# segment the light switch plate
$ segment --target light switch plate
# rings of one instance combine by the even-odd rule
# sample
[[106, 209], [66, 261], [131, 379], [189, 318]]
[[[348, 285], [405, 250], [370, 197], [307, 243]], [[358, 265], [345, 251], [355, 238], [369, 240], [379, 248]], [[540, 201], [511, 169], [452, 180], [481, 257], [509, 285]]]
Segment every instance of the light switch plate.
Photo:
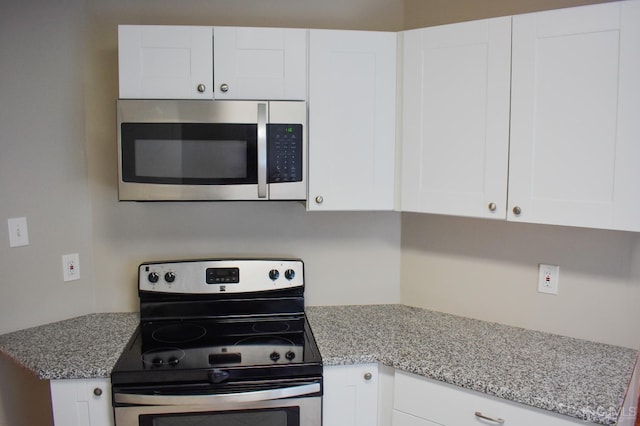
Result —
[[29, 237], [28, 232], [27, 221], [26, 217], [20, 217], [16, 218], [12, 218], [8, 219], [9, 241], [9, 247], [16, 247], [25, 246], [29, 245]]

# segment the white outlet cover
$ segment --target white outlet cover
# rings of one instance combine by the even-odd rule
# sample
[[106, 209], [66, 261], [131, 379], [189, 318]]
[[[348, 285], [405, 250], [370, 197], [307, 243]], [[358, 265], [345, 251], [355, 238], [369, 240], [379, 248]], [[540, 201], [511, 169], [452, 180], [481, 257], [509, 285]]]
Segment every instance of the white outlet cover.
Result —
[[79, 280], [80, 276], [79, 253], [74, 253], [72, 254], [67, 254], [62, 256], [63, 278], [64, 282], [70, 281]]
[[558, 295], [559, 270], [559, 266], [555, 265], [539, 264], [538, 288], [538, 292], [542, 293]]

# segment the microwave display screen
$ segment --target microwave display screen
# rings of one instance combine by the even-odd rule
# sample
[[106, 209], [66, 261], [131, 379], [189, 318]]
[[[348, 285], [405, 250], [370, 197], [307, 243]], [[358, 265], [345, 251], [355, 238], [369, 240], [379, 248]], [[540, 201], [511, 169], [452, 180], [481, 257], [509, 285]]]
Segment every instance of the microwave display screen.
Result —
[[163, 178], [212, 179], [245, 179], [247, 175], [247, 142], [242, 140], [182, 140], [160, 139], [138, 139], [134, 141], [135, 147], [135, 174], [140, 177]]

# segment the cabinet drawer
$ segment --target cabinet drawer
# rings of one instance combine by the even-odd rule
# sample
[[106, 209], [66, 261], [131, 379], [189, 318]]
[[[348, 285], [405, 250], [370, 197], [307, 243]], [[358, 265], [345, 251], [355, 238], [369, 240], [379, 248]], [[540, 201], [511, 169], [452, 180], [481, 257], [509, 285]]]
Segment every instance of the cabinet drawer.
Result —
[[[394, 413], [394, 426], [406, 426], [423, 425], [423, 423], [413, 423], [408, 419], [402, 413], [417, 417], [446, 426], [478, 426], [482, 425], [527, 426], [560, 426], [580, 424], [584, 422], [564, 416], [514, 403], [504, 400], [403, 372], [397, 372], [395, 378]], [[475, 413], [495, 420], [482, 419]], [[396, 418], [400, 419], [397, 424]], [[499, 419], [504, 420], [501, 424]]]
[[442, 426], [438, 424], [412, 415], [404, 413], [400, 411], [394, 410], [393, 413], [393, 426]]

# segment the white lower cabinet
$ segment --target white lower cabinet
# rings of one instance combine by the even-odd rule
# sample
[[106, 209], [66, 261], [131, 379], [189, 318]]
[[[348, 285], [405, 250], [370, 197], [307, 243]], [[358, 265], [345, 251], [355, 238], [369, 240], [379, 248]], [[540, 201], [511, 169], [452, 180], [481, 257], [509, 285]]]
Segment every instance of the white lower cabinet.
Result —
[[323, 426], [374, 426], [378, 424], [378, 389], [379, 377], [377, 364], [363, 364], [361, 365], [349, 365], [324, 367], [323, 376], [324, 385], [323, 406]]
[[53, 414], [55, 426], [114, 426], [114, 420], [111, 397], [111, 385], [109, 379], [79, 379], [75, 380], [51, 380], [50, 385]]
[[441, 426], [440, 424], [436, 423], [411, 415], [405, 413], [400, 411], [394, 410], [393, 415], [393, 426]]
[[434, 425], [449, 426], [473, 426], [498, 424], [524, 426], [566, 426], [580, 424], [585, 425], [583, 421], [510, 402], [486, 395], [404, 372], [396, 371], [394, 382], [394, 397], [393, 426], [430, 426]]

